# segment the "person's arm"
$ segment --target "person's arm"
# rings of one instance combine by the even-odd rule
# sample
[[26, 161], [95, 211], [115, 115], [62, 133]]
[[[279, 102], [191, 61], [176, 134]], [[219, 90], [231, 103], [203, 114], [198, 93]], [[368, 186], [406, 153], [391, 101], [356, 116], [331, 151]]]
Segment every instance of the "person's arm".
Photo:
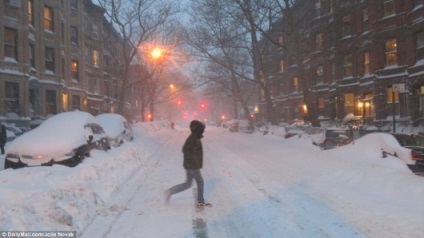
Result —
[[184, 154], [189, 153], [191, 152], [194, 144], [191, 135], [190, 138], [189, 136], [183, 146], [182, 151]]

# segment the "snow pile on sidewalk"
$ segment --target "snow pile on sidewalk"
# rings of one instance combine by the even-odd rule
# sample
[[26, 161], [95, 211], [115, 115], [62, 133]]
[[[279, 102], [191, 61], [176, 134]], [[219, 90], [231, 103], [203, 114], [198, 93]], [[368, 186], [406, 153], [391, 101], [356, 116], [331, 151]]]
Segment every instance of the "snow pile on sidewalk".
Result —
[[157, 144], [151, 136], [166, 128], [166, 123], [158, 123], [141, 123], [134, 125], [135, 140], [120, 147], [107, 151], [92, 151], [91, 157], [86, 158], [83, 163], [73, 168], [57, 165], [50, 167], [38, 167], [18, 169], [14, 170], [10, 169], [0, 171], [0, 230], [7, 231], [53, 230], [62, 231], [82, 230], [101, 209], [106, 202], [134, 172], [139, 173], [143, 171], [142, 165], [147, 155]]

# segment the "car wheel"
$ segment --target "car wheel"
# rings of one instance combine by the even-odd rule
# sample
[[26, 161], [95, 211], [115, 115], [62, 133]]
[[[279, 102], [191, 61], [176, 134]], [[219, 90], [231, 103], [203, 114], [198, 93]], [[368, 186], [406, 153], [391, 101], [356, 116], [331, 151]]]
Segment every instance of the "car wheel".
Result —
[[106, 151], [110, 150], [111, 148], [111, 146], [107, 144], [103, 144], [103, 150]]
[[386, 151], [382, 151], [382, 158], [386, 158], [387, 156], [387, 152]]
[[321, 146], [321, 150], [326, 150], [332, 148], [332, 145], [329, 143], [323, 143]]
[[81, 153], [76, 155], [69, 161], [68, 166], [70, 167], [74, 167], [81, 163], [84, 159], [85, 157], [85, 153]]

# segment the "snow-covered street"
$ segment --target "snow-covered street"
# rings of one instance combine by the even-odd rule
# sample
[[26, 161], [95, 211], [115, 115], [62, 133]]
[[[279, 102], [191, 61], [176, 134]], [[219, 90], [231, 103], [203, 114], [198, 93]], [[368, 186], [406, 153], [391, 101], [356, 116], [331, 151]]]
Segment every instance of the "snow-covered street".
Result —
[[382, 158], [378, 150], [373, 148], [373, 142], [363, 138], [348, 146], [322, 152], [307, 139], [297, 137], [286, 139], [271, 133], [267, 135], [238, 133], [232, 133], [223, 128], [207, 127], [203, 140], [205, 163], [202, 172], [205, 182], [205, 198], [214, 205], [200, 212], [194, 209], [193, 189], [174, 195], [168, 205], [164, 204], [163, 195], [164, 190], [185, 180], [185, 173], [182, 167], [182, 155], [181, 148], [190, 131], [186, 128], [177, 126], [175, 130], [154, 124], [139, 124], [134, 126], [135, 140], [109, 152], [97, 151], [82, 164], [74, 168], [59, 166], [0, 171], [0, 231], [26, 231], [45, 230], [77, 231], [78, 237], [92, 238], [101, 237], [411, 237], [424, 237], [422, 222], [424, 218], [424, 177], [415, 176], [398, 158]]

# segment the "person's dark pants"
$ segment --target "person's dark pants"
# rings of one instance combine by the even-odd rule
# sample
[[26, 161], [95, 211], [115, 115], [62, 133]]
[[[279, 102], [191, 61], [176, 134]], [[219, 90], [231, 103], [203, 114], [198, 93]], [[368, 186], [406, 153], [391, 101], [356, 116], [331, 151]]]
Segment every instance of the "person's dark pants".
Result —
[[0, 146], [1, 150], [1, 154], [4, 154], [5, 153], [4, 148], [4, 146]]
[[184, 183], [180, 184], [174, 186], [169, 189], [170, 195], [172, 195], [183, 191], [186, 190], [192, 186], [192, 182], [194, 178], [197, 184], [197, 200], [199, 203], [204, 201], [203, 193], [204, 189], [204, 182], [199, 168], [195, 170], [186, 170], [186, 180]]

